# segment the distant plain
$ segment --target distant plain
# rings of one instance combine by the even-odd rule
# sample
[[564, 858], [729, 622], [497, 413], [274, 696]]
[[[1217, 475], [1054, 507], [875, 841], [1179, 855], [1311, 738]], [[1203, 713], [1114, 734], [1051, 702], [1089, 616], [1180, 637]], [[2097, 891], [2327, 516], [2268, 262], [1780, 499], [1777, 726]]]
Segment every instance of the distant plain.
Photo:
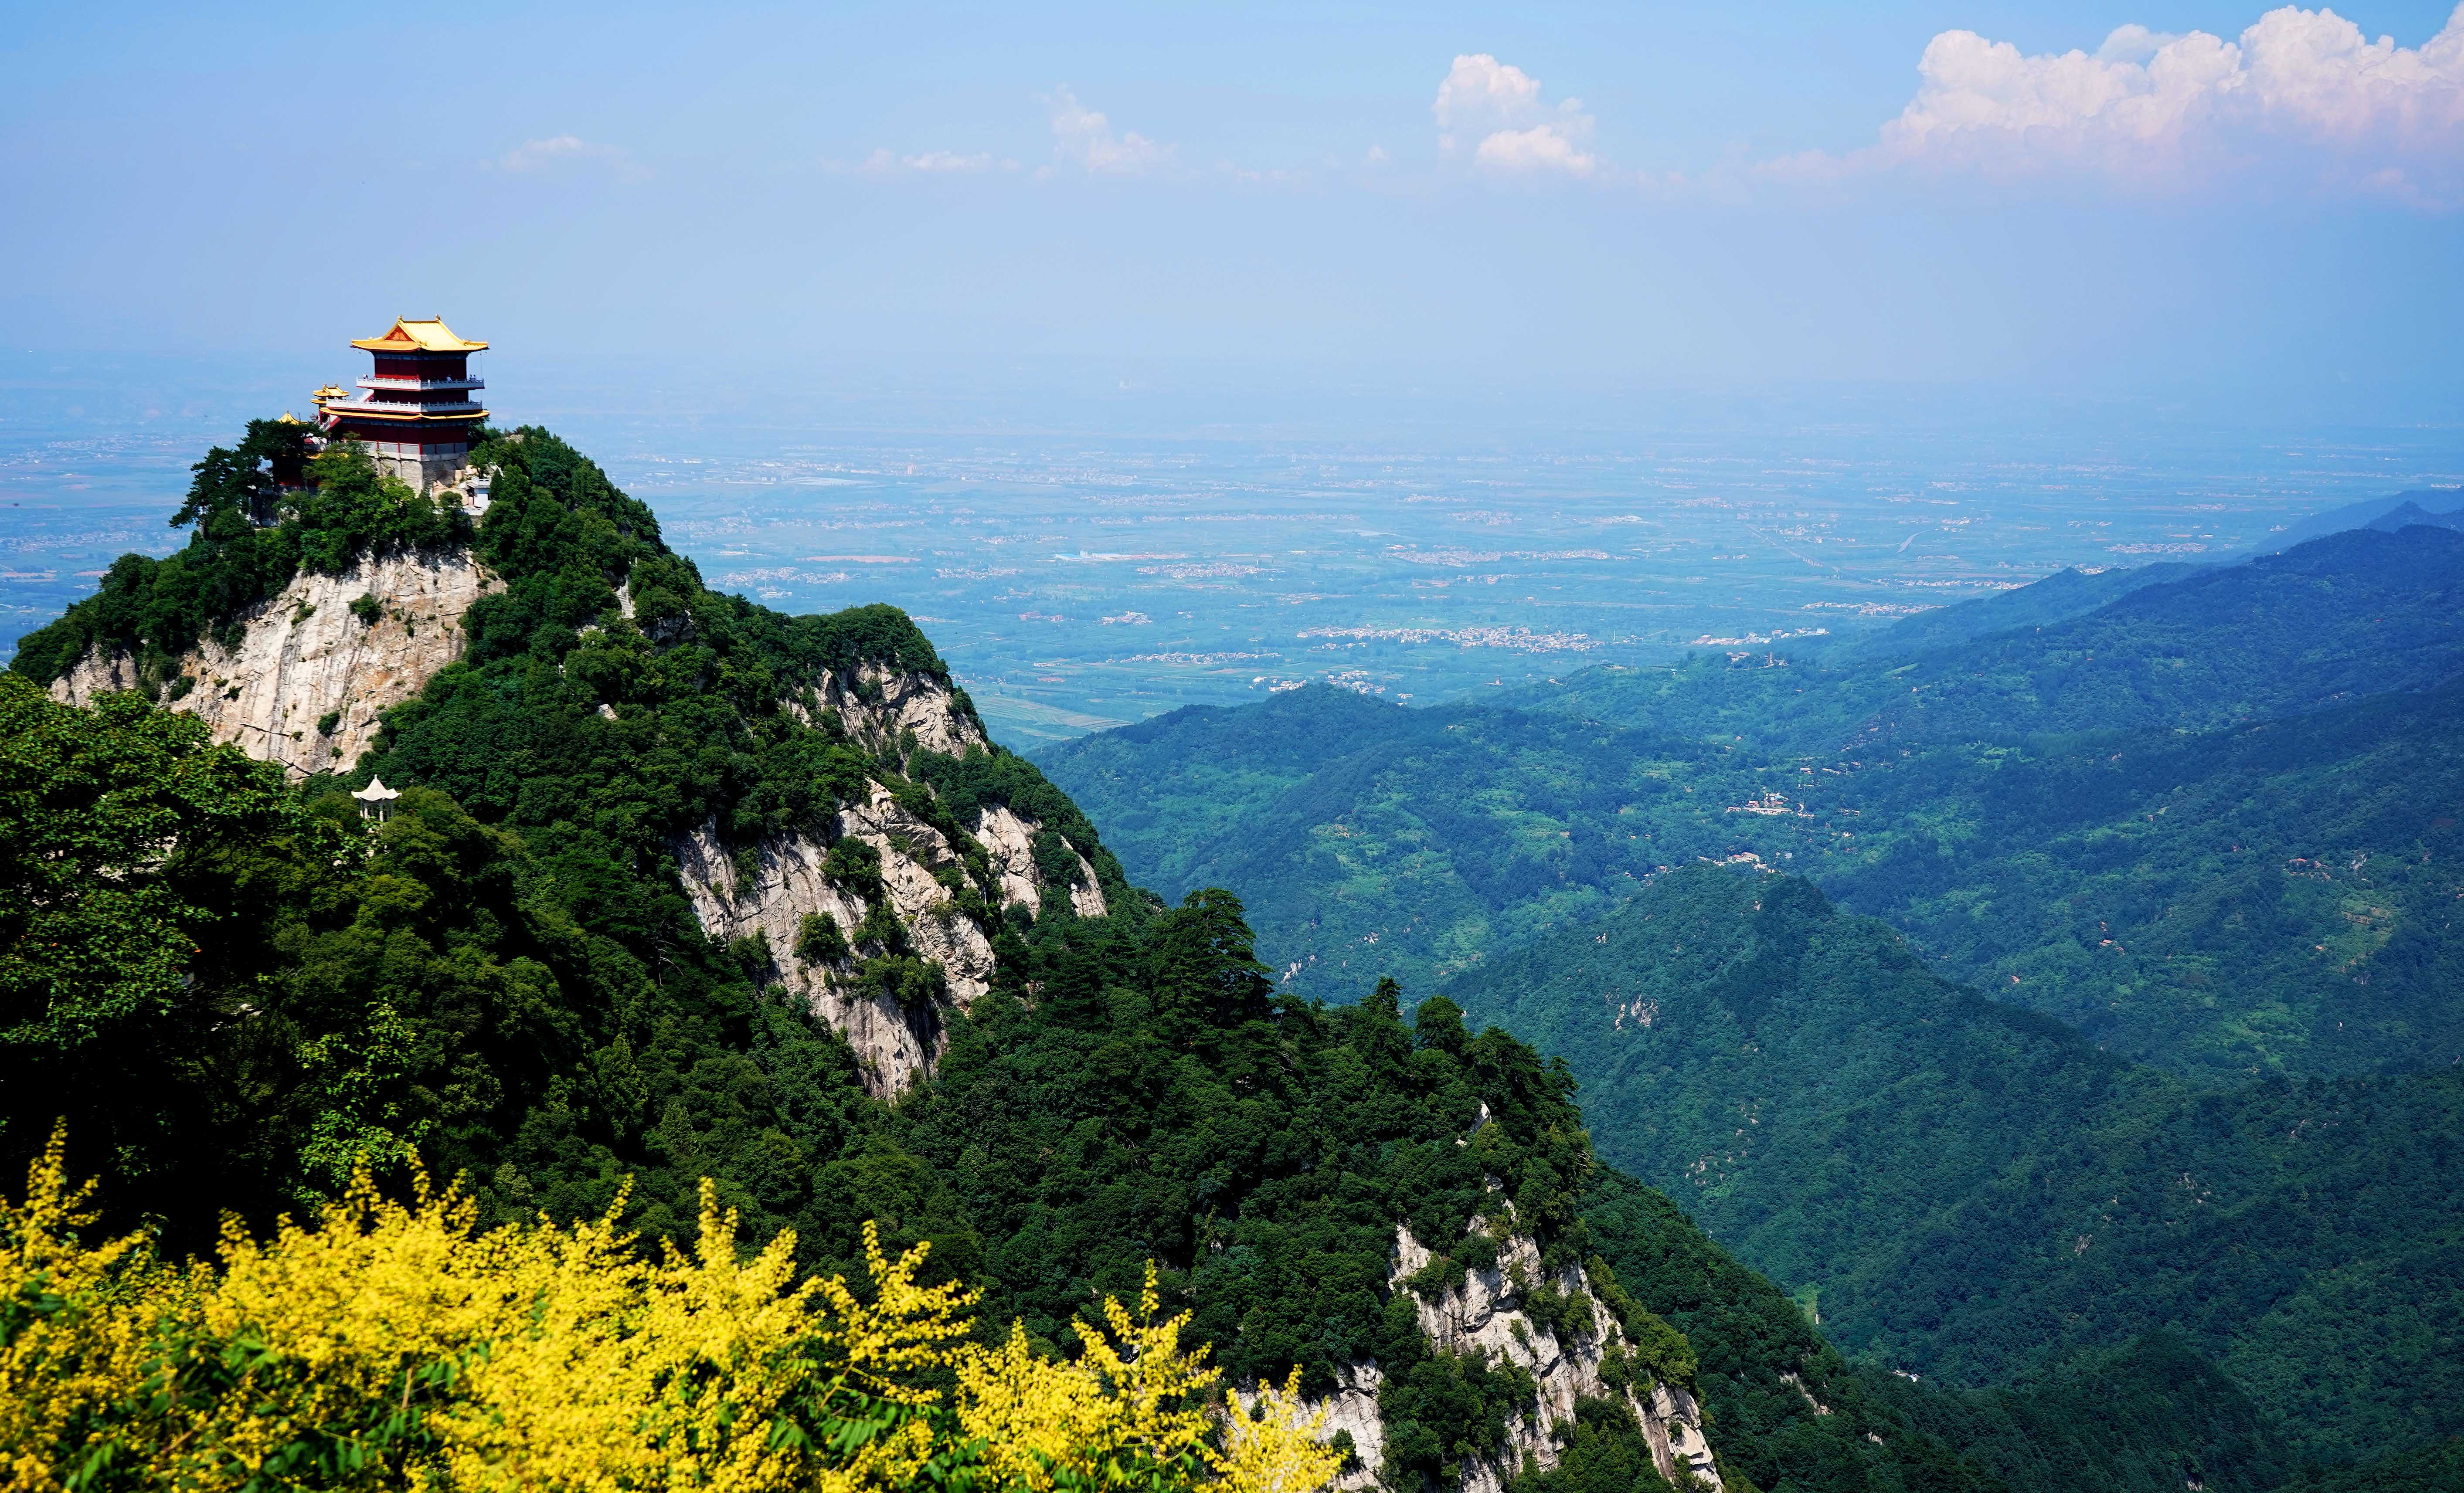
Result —
[[[1237, 703], [1317, 678], [1415, 704], [1531, 683], [1592, 664], [1659, 662], [1695, 646], [1747, 650], [1825, 630], [1836, 635], [2074, 567], [2229, 558], [2318, 509], [2464, 476], [2464, 431], [2453, 427], [2301, 428], [2191, 418], [2140, 402], [2059, 403], [1871, 388], [1765, 396], [1590, 395], [1547, 405], [1488, 400], [1476, 390], [1276, 392], [1173, 369], [1117, 378], [1086, 366], [918, 392], [892, 380], [831, 394], [774, 375], [626, 377], [621, 369], [501, 359], [483, 365], [499, 424], [542, 423], [595, 451], [715, 585], [796, 613], [887, 600], [915, 614], [1001, 738], [1024, 750], [1194, 703]], [[167, 553], [186, 466], [253, 415], [306, 408], [306, 390], [343, 358], [214, 364], [153, 359], [19, 356], [0, 360], [0, 647], [58, 614], [121, 552]]]

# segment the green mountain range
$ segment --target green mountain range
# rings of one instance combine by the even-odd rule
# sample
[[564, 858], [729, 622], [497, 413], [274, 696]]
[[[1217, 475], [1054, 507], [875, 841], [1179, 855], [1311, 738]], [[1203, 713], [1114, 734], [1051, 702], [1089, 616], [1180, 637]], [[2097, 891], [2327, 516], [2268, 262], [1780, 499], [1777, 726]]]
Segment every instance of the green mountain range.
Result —
[[[1405, 713], [1323, 691], [1123, 733], [1099, 811], [1136, 794], [1137, 754], [1217, 729], [1210, 757], [1106, 832], [1036, 766], [993, 745], [925, 636], [890, 607], [791, 618], [713, 591], [593, 463], [542, 429], [491, 434], [473, 458], [495, 473], [484, 514], [267, 422], [199, 465], [177, 556], [115, 564], [98, 596], [26, 642], [0, 692], [0, 1157], [22, 1164], [63, 1124], [74, 1168], [99, 1178], [105, 1226], [143, 1225], [174, 1255], [330, 1197], [363, 1172], [393, 1191], [453, 1177], [488, 1221], [621, 1213], [647, 1245], [690, 1235], [704, 1176], [757, 1238], [793, 1227], [803, 1269], [848, 1271], [869, 1219], [891, 1247], [930, 1241], [930, 1276], [979, 1286], [986, 1328], [1067, 1352], [1071, 1322], [1156, 1265], [1165, 1298], [1239, 1380], [1299, 1372], [1352, 1456], [1345, 1489], [1583, 1493], [1716, 1485], [1727, 1492], [2337, 1487], [2450, 1478], [2453, 1095], [2443, 1077], [2268, 1085], [2216, 1096], [1946, 983], [1884, 924], [1837, 911], [1800, 877], [1666, 867], [1774, 769], [1739, 744], [1590, 720], [1573, 709]], [[1283, 866], [1349, 866], [1347, 942], [1313, 962], [1282, 956], [1314, 892], [1277, 884]], [[2436, 878], [2378, 872], [2391, 932], [2359, 955], [2374, 976], [2402, 950]], [[2391, 1021], [2442, 1041], [2429, 999], [2386, 975]], [[1389, 969], [1451, 989], [1408, 1006]], [[0, 1312], [0, 1349], [41, 1316]], [[2433, 628], [2403, 677], [2429, 681]]]
[[[1969, 739], [2030, 747], [2137, 730], [2199, 731], [2303, 713], [2363, 695], [2422, 690], [2455, 677], [2464, 626], [2464, 532], [2416, 525], [2394, 533], [2358, 528], [2255, 560], [2139, 588], [2081, 615], [1987, 633], [1937, 648], [1921, 614], [1895, 669], [1682, 669], [1671, 671], [1593, 670], [1522, 703], [1696, 736], [1727, 732], [1771, 750], [1815, 757], [1878, 753]], [[1949, 610], [2013, 608], [2030, 588]]]
[[1805, 879], [1699, 867], [1664, 877], [1611, 913], [1502, 955], [1444, 988], [1475, 1020], [1494, 1020], [1543, 1048], [1569, 1054], [1596, 1146], [1611, 1163], [1668, 1189], [1715, 1238], [1800, 1294], [1841, 1345], [1893, 1366], [1967, 1384], [2040, 1380], [2088, 1350], [2171, 1331], [2277, 1414], [2300, 1452], [2328, 1460], [2464, 1432], [2464, 1081], [2453, 1069], [2394, 1079], [2277, 1081], [2215, 1091], [2114, 1059], [2066, 1026], [1944, 982], [1887, 924], [1837, 911]]
[[[924, 636], [888, 608], [792, 619], [708, 590], [642, 508], [553, 435], [525, 429], [478, 449], [496, 474], [484, 516], [394, 484], [347, 449], [304, 464], [316, 487], [283, 487], [253, 447], [201, 463], [178, 556], [116, 565], [99, 596], [30, 640], [0, 686], [1, 1152], [22, 1163], [63, 1123], [74, 1167], [99, 1179], [106, 1227], [145, 1222], [171, 1253], [207, 1247], [228, 1215], [259, 1229], [372, 1170], [383, 1186], [456, 1177], [488, 1221], [623, 1212], [648, 1243], [691, 1232], [696, 1180], [711, 1176], [755, 1238], [791, 1226], [805, 1268], [846, 1270], [870, 1219], [893, 1247], [929, 1240], [933, 1275], [981, 1286], [992, 1331], [1014, 1320], [1047, 1352], [1100, 1293], [1133, 1289], [1146, 1262], [1236, 1375], [1301, 1373], [1350, 1439], [1355, 1486], [1936, 1488], [2053, 1487], [2013, 1459], [2009, 1416], [1976, 1431], [1956, 1396], [1877, 1394], [1784, 1296], [1591, 1152], [1565, 1065], [1429, 1000], [1406, 1021], [1394, 987], [1367, 979], [1334, 1007], [1277, 991], [1232, 895], [1205, 890], [1171, 906], [1131, 885], [1085, 818], [1028, 763], [991, 745]], [[2227, 1418], [2173, 1416], [2153, 1459], [2113, 1458], [2118, 1485], [2160, 1487], [2185, 1461], [2264, 1486], [2289, 1463], [2248, 1452]]]
[[2443, 516], [2451, 521], [2464, 507], [2464, 489], [2451, 487], [2414, 490], [2345, 505], [2299, 520], [2266, 542], [2268, 549], [2288, 549], [2329, 535], [2362, 527], [2385, 527], [2391, 515], [2424, 513]]
[[[1593, 670], [1518, 706], [1390, 707], [1315, 687], [1238, 710], [1193, 708], [1045, 752], [1040, 762], [1105, 828], [1133, 874], [1169, 893], [1214, 883], [1242, 889], [1271, 960], [1298, 990], [1380, 969], [1417, 983], [1450, 977], [1547, 927], [1597, 911], [1666, 867], [1730, 859], [1794, 870], [1914, 933], [1947, 975], [2084, 1026], [2115, 1052], [2218, 1082], [2263, 1073], [2358, 1073], [2424, 1066], [2464, 1055], [2446, 851], [2464, 808], [2448, 682], [2464, 669], [2464, 534], [2419, 528], [2345, 534], [2284, 556], [2135, 589], [2084, 614], [1936, 648], [1942, 626], [1918, 631], [1913, 660], [1710, 656], [1667, 671]], [[2003, 617], [2033, 587], [1966, 607]], [[2282, 619], [2303, 605], [2327, 641]]]
[[2453, 1066], [2464, 1054], [2464, 944], [2459, 942], [2464, 537], [2435, 525], [2349, 531], [2244, 565], [2070, 575], [1807, 651], [1705, 655], [1671, 670], [1595, 670], [1506, 701], [1408, 710], [1316, 688], [1237, 710], [1186, 710], [1041, 754], [1139, 878], [1168, 890], [1215, 883], [1239, 889], [1286, 988], [1311, 991], [1388, 969], [1570, 1061], [1602, 1157], [1670, 1193], [1720, 1241], [1781, 1282], [1859, 1362], [1960, 1385], [2026, 1384], [2044, 1395], [2120, 1352], [2197, 1365], [2245, 1397], [2275, 1444], [2330, 1462], [2455, 1436], [2454, 1176], [2464, 1126]]

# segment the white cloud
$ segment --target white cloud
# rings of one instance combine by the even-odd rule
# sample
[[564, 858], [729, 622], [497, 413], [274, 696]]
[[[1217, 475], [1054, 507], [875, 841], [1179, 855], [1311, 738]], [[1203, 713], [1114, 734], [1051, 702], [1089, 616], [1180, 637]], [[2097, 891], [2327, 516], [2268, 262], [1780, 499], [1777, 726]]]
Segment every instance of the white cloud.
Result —
[[1483, 139], [1474, 154], [1476, 165], [1505, 174], [1533, 174], [1556, 172], [1576, 176], [1591, 176], [1597, 165], [1595, 157], [1579, 149], [1560, 125], [1543, 123], [1525, 130], [1497, 130]]
[[596, 164], [609, 167], [626, 177], [646, 175], [621, 147], [585, 141], [569, 133], [552, 137], [530, 140], [509, 151], [493, 163], [496, 167], [511, 172], [532, 172], [579, 164]]
[[1825, 171], [1880, 165], [1975, 169], [2005, 175], [2078, 169], [2157, 190], [2205, 184], [2246, 173], [2421, 200], [2464, 200], [2464, 4], [2435, 36], [2418, 48], [2398, 47], [2390, 36], [2369, 41], [2355, 24], [2326, 8], [2271, 10], [2233, 40], [2197, 31], [2168, 36], [2133, 24], [2114, 31], [2096, 51], [2032, 55], [1965, 30], [1934, 36], [1919, 61], [1920, 88], [1899, 117], [1883, 126], [1876, 145], [1839, 161], [1812, 156], [1782, 165], [1782, 169]]
[[1540, 82], [1515, 66], [1500, 63], [1492, 55], [1458, 55], [1441, 83], [1431, 109], [1450, 149], [1453, 136], [1460, 129], [1479, 136], [1506, 125], [1524, 121], [1540, 114]]
[[1083, 107], [1067, 85], [1058, 87], [1048, 99], [1057, 158], [1092, 174], [1142, 175], [1173, 166], [1176, 147], [1157, 143], [1134, 132], [1116, 133], [1104, 114]]
[[2100, 61], [2145, 63], [2160, 50], [2179, 38], [2173, 34], [2156, 33], [2135, 23], [2126, 23], [2111, 32], [2095, 55]]
[[1591, 177], [1600, 168], [1597, 157], [1585, 149], [1594, 122], [1576, 99], [1568, 98], [1552, 107], [1542, 103], [1542, 87], [1538, 79], [1486, 54], [1458, 55], [1439, 89], [1431, 109], [1441, 131], [1440, 148], [1450, 155], [1460, 153], [1464, 140], [1474, 141], [1469, 155], [1475, 167], [1494, 176], [1531, 178], [1553, 176]]
[[1018, 168], [1018, 162], [997, 158], [989, 152], [963, 154], [948, 151], [929, 151], [916, 154], [902, 155], [885, 148], [878, 148], [855, 167], [859, 172], [878, 176], [908, 174], [935, 175], [961, 175], [978, 174], [997, 169], [1013, 170]]

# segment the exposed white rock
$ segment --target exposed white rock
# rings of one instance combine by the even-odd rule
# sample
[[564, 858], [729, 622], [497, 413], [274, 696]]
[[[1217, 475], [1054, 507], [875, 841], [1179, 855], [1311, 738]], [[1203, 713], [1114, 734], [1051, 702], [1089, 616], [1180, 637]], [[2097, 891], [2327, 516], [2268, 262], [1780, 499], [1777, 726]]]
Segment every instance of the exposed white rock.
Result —
[[936, 868], [962, 866], [961, 853], [939, 831], [906, 813], [879, 782], [871, 782], [869, 801], [848, 807], [837, 817], [840, 833], [862, 839], [881, 853], [883, 879], [892, 905], [917, 952], [941, 963], [952, 999], [962, 1009], [988, 989], [996, 963], [989, 940], [976, 924], [950, 907], [949, 894], [934, 873]]
[[[803, 916], [813, 912], [831, 917], [850, 938], [867, 911], [860, 900], [827, 880], [823, 871], [827, 841], [802, 834], [775, 839], [756, 846], [757, 871], [744, 881], [714, 832], [703, 828], [674, 845], [683, 882], [706, 934], [721, 940], [764, 933], [784, 981], [847, 1040], [865, 1064], [867, 1087], [878, 1095], [895, 1095], [931, 1071], [943, 1043], [941, 1011], [903, 1011], [894, 999], [876, 992], [850, 996], [826, 971], [806, 969], [794, 955]], [[934, 870], [961, 865], [962, 847], [902, 809], [881, 784], [873, 782], [867, 801], [847, 807], [833, 820], [831, 837], [854, 837], [879, 851], [884, 890], [917, 954], [941, 965], [950, 1005], [963, 1009], [987, 990], [997, 962], [984, 930], [956, 909]]]
[[891, 753], [903, 733], [913, 732], [918, 748], [955, 756], [963, 754], [969, 746], [989, 746], [983, 732], [961, 713], [950, 687], [922, 674], [894, 672], [875, 663], [860, 666], [853, 679], [826, 673], [818, 693], [825, 708], [837, 712], [849, 736], [874, 752]]
[[935, 1013], [906, 1011], [895, 999], [878, 991], [855, 995], [834, 984], [824, 972], [806, 970], [794, 955], [803, 914], [818, 911], [850, 932], [864, 915], [863, 906], [822, 875], [825, 846], [803, 835], [771, 842], [759, 847], [759, 872], [750, 885], [739, 886], [734, 864], [713, 833], [703, 829], [678, 841], [674, 846], [684, 886], [706, 933], [726, 940], [762, 932], [788, 984], [802, 995], [811, 1009], [845, 1038], [862, 1061], [864, 1085], [878, 1097], [895, 1095], [929, 1068], [939, 1040]]
[[1376, 1398], [1384, 1377], [1375, 1362], [1365, 1360], [1336, 1371], [1337, 1386], [1331, 1394], [1308, 1406], [1309, 1414], [1323, 1409], [1328, 1413], [1320, 1439], [1331, 1441], [1337, 1432], [1349, 1432], [1358, 1465], [1338, 1477], [1333, 1486], [1344, 1493], [1375, 1486], [1384, 1453], [1382, 1422]]
[[[234, 743], [253, 757], [279, 763], [294, 777], [350, 767], [374, 739], [382, 712], [414, 694], [463, 648], [460, 621], [473, 603], [498, 584], [463, 550], [441, 556], [401, 554], [364, 560], [338, 576], [304, 573], [244, 619], [245, 634], [235, 650], [209, 639], [182, 664], [196, 684], [169, 707], [205, 720], [215, 740]], [[66, 703], [88, 704], [97, 692], [136, 687], [133, 660], [91, 649], [51, 691]], [[383, 610], [374, 622], [363, 622], [349, 607], [363, 595], [375, 597]], [[320, 735], [318, 722], [331, 712], [340, 717], [331, 735]]]
[[1032, 859], [1032, 839], [1037, 827], [1005, 805], [992, 805], [982, 810], [973, 834], [987, 852], [1000, 887], [1002, 903], [1024, 903], [1031, 911], [1037, 907], [1040, 891]]
[[[1496, 1265], [1469, 1272], [1465, 1283], [1430, 1301], [1413, 1293], [1422, 1332], [1439, 1350], [1481, 1353], [1492, 1364], [1516, 1363], [1530, 1374], [1536, 1386], [1536, 1411], [1507, 1419], [1508, 1450], [1496, 1461], [1476, 1460], [1463, 1468], [1463, 1493], [1500, 1493], [1527, 1456], [1542, 1467], [1553, 1465], [1556, 1454], [1553, 1424], [1572, 1420], [1577, 1399], [1616, 1397], [1599, 1373], [1606, 1350], [1623, 1341], [1622, 1328], [1593, 1294], [1586, 1273], [1579, 1265], [1547, 1273], [1534, 1241], [1517, 1233], [1503, 1242]], [[1712, 1490], [1722, 1487], [1697, 1403], [1683, 1388], [1661, 1384], [1644, 1399], [1629, 1392], [1623, 1396], [1640, 1424], [1661, 1476], [1675, 1484], [1682, 1470]], [[1593, 1330], [1565, 1340], [1525, 1313], [1518, 1282], [1550, 1287], [1588, 1304]], [[1398, 1224], [1390, 1282], [1395, 1289], [1432, 1260], [1431, 1253]]]
[[[962, 1011], [988, 989], [997, 964], [986, 931], [957, 909], [936, 872], [963, 867], [966, 853], [981, 847], [993, 872], [992, 902], [1040, 909], [1044, 889], [1031, 854], [1037, 824], [1005, 806], [988, 807], [959, 844], [900, 807], [889, 790], [876, 780], [864, 801], [842, 808], [825, 834], [775, 839], [757, 847], [758, 868], [739, 886], [736, 867], [711, 830], [698, 831], [674, 846], [684, 882], [706, 933], [724, 940], [762, 932], [784, 979], [850, 1043], [866, 1065], [866, 1083], [876, 1094], [894, 1095], [930, 1074], [944, 1043], [944, 1010], [902, 1011], [893, 999], [874, 993], [852, 998], [824, 971], [805, 969], [793, 955], [803, 919], [808, 912], [830, 916], [850, 938], [866, 911], [859, 900], [830, 884], [821, 872], [828, 843], [844, 835], [857, 838], [879, 851], [884, 889], [915, 951], [943, 969], [947, 1005]], [[952, 690], [935, 680], [866, 664], [850, 682], [826, 676], [813, 698], [787, 701], [797, 718], [814, 725], [813, 706], [835, 713], [851, 738], [875, 753], [895, 756], [902, 734], [913, 733], [917, 747], [956, 755], [990, 746], [980, 730], [960, 712]], [[1072, 906], [1082, 916], [1103, 915], [1107, 905], [1090, 865], [1080, 855], [1081, 885], [1071, 889]]]
[[1081, 870], [1081, 880], [1069, 889], [1073, 910], [1080, 917], [1099, 917], [1107, 914], [1107, 903], [1091, 866], [1083, 855], [1076, 855]]
[[[1043, 885], [1033, 865], [1032, 839], [1041, 827], [1003, 804], [983, 809], [973, 834], [987, 851], [1000, 883], [1002, 903], [1021, 902], [1032, 910], [1040, 910]], [[1081, 881], [1070, 891], [1073, 910], [1082, 917], [1105, 916], [1108, 906], [1090, 863], [1072, 849], [1081, 868]]]

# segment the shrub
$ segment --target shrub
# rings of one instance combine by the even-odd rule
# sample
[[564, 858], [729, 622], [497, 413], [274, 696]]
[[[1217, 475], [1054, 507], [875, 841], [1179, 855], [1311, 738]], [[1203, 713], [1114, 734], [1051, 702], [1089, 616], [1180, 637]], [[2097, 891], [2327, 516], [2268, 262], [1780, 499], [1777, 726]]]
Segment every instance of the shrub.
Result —
[[738, 1251], [737, 1219], [702, 1182], [697, 1244], [651, 1262], [607, 1214], [564, 1229], [540, 1221], [478, 1232], [473, 1204], [455, 1190], [387, 1201], [363, 1173], [306, 1225], [285, 1221], [263, 1241], [233, 1225], [216, 1262], [169, 1266], [136, 1233], [89, 1249], [78, 1241], [92, 1187], [70, 1188], [56, 1131], [18, 1205], [0, 1204], [0, 1462], [21, 1489], [125, 1486], [526, 1489], [718, 1486], [753, 1493], [928, 1486], [1307, 1493], [1331, 1482], [1339, 1460], [1300, 1411], [1296, 1381], [1259, 1386], [1260, 1418], [1210, 1394], [1221, 1373], [1179, 1341], [1188, 1314], [1162, 1320], [1152, 1263], [1135, 1312], [1107, 1298], [1100, 1327], [1078, 1321], [1079, 1358], [1039, 1356], [1019, 1325], [997, 1350], [974, 1344], [973, 1290], [916, 1283], [929, 1242], [891, 1259], [864, 1225], [865, 1288], [837, 1276], [796, 1283], [792, 1230], [755, 1252]]
[[893, 955], [906, 950], [905, 929], [891, 904], [885, 897], [872, 903], [853, 933], [856, 945], [876, 948]]
[[824, 873], [827, 878], [851, 891], [869, 903], [878, 903], [884, 895], [879, 850], [867, 842], [848, 835], [833, 843], [825, 857]]
[[849, 946], [835, 919], [826, 914], [807, 912], [801, 920], [795, 953], [798, 958], [806, 965], [841, 963], [850, 955]]

